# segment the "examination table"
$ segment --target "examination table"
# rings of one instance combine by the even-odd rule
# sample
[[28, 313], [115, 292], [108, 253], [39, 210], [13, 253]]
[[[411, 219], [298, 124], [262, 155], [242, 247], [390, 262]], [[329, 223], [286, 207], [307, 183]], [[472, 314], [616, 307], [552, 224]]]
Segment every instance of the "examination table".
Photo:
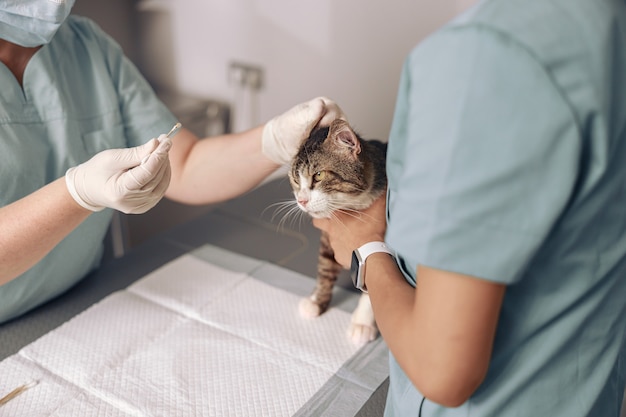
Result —
[[[307, 219], [281, 221], [281, 215], [272, 204], [293, 198], [287, 180], [281, 178], [270, 182], [237, 199], [212, 207], [206, 214], [150, 238], [120, 258], [108, 261], [63, 295], [17, 319], [0, 325], [0, 375], [3, 365], [17, 358], [19, 367], [25, 359], [35, 362], [24, 366], [38, 367], [37, 354], [55, 355], [51, 348], [60, 338], [48, 337], [58, 332], [66, 339], [79, 324], [93, 315], [98, 308], [105, 308], [115, 297], [127, 296], [127, 288], [140, 288], [144, 277], [154, 275], [156, 279], [181, 262], [207, 268], [222, 267], [245, 275], [247, 281], [263, 291], [280, 291], [277, 296], [298, 299], [309, 294], [313, 289], [317, 258], [319, 233]], [[388, 381], [387, 374], [387, 348], [381, 338], [357, 350], [323, 386], [315, 391], [305, 403], [296, 405], [295, 412], [289, 415], [308, 416], [336, 416], [343, 403], [350, 403], [355, 416], [382, 416]], [[359, 294], [352, 287], [345, 273], [339, 278], [332, 306], [346, 318], [357, 303]], [[189, 404], [182, 404], [178, 410], [161, 410], [162, 415], [180, 415], [181, 410], [194, 409], [193, 416], [217, 415], [215, 410], [200, 410]], [[352, 389], [345, 389], [343, 382], [337, 382], [337, 378], [346, 376], [363, 385], [357, 396]], [[16, 387], [0, 379], [0, 398]], [[93, 401], [106, 401], [115, 406], [117, 399], [100, 392]], [[211, 381], [218, 381], [221, 375], [207, 375], [201, 379], [208, 382], [206, 390], [211, 390]], [[13, 401], [24, 400], [34, 387], [17, 396]], [[10, 402], [0, 408], [0, 417], [10, 409]], [[249, 415], [274, 415], [265, 409]], [[255, 394], [247, 391], [248, 401], [254, 402]], [[180, 276], [171, 276], [172, 280], [180, 280], [182, 286], [186, 285]], [[297, 302], [294, 302], [293, 315], [297, 321]], [[233, 386], [231, 391], [236, 392], [241, 386]], [[186, 342], [184, 338], [178, 340], [183, 347]]]

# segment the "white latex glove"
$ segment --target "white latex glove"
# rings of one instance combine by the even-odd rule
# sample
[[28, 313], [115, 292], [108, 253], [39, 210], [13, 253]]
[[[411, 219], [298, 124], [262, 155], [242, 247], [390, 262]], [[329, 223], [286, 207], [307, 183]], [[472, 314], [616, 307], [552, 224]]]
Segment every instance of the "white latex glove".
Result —
[[296, 154], [301, 144], [316, 126], [329, 126], [332, 121], [338, 118], [347, 120], [345, 115], [339, 106], [332, 100], [325, 97], [319, 97], [295, 106], [286, 112], [270, 120], [264, 127], [262, 134], [262, 153], [273, 161], [281, 165], [289, 163]]
[[137, 147], [125, 149], [114, 149], [102, 151], [84, 163], [69, 169], [65, 174], [67, 188], [78, 204], [92, 211], [99, 211], [106, 207], [112, 208], [128, 214], [139, 214], [147, 211], [158, 203], [164, 194], [169, 184], [171, 172], [168, 154], [172, 144], [171, 139], [162, 134], [158, 139], [152, 139], [145, 144]]

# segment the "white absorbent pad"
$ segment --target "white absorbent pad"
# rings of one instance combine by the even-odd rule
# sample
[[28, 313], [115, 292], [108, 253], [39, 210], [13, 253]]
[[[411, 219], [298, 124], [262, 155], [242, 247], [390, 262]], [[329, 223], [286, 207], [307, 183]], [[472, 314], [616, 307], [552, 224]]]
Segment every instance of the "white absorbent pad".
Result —
[[252, 275], [260, 266], [279, 273], [287, 280], [298, 274], [273, 266], [252, 263], [253, 271], [235, 272], [190, 254], [176, 259], [138, 281], [125, 290], [111, 295], [0, 363], [0, 398], [20, 385], [35, 381], [39, 383], [0, 407], [0, 416], [235, 416], [354, 415], [387, 375], [386, 349], [380, 340], [359, 349], [352, 345], [346, 334], [350, 319], [350, 312], [333, 307], [317, 319], [304, 321], [298, 314], [299, 296], [258, 279]]

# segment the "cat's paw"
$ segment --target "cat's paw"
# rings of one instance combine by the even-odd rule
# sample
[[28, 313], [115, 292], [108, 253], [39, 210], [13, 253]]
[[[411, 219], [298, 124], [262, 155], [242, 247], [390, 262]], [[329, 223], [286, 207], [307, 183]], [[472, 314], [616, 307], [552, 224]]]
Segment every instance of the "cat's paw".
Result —
[[378, 335], [378, 330], [368, 294], [363, 293], [360, 298], [358, 304], [351, 317], [351, 323], [348, 329], [348, 335], [352, 342], [357, 346], [361, 346], [374, 340]]
[[311, 298], [307, 297], [302, 299], [299, 304], [299, 312], [301, 317], [306, 319], [310, 319], [318, 317], [322, 312], [320, 306], [314, 302]]
[[376, 339], [379, 333], [377, 328], [375, 324], [371, 325], [355, 323], [351, 323], [348, 330], [347, 334], [351, 341], [355, 346], [362, 346]]

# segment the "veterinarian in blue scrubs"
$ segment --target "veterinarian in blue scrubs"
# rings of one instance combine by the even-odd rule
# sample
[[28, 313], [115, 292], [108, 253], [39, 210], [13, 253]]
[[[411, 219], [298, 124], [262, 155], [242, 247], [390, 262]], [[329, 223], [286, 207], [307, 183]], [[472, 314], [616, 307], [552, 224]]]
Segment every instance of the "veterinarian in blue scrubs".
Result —
[[165, 195], [180, 202], [204, 204], [234, 197], [250, 189], [295, 154], [300, 142], [318, 122], [324, 124], [341, 115], [341, 110], [330, 100], [321, 97], [298, 105], [264, 125], [246, 132], [201, 140], [184, 128], [171, 140], [164, 136], [178, 122], [157, 98], [151, 88], [115, 42], [89, 19], [69, 15], [74, 1], [23, 0], [16, 2], [0, 1], [0, 178], [0, 322], [13, 318], [65, 291], [99, 265], [103, 249], [103, 240], [112, 216], [111, 208], [128, 213], [142, 213], [150, 209]]
[[578, 417], [619, 416], [626, 375], [626, 4], [621, 0], [487, 0], [468, 11], [419, 44], [407, 58], [402, 74], [388, 150], [388, 223], [385, 228], [385, 202], [381, 200], [366, 213], [379, 220], [367, 222], [338, 214], [337, 220], [315, 221], [317, 226], [328, 231], [337, 256], [347, 267], [351, 251], [370, 241], [383, 240], [397, 252], [398, 264], [384, 252], [367, 257], [365, 281], [379, 328], [390, 349], [390, 382], [385, 416], [492, 417], [523, 416]]

